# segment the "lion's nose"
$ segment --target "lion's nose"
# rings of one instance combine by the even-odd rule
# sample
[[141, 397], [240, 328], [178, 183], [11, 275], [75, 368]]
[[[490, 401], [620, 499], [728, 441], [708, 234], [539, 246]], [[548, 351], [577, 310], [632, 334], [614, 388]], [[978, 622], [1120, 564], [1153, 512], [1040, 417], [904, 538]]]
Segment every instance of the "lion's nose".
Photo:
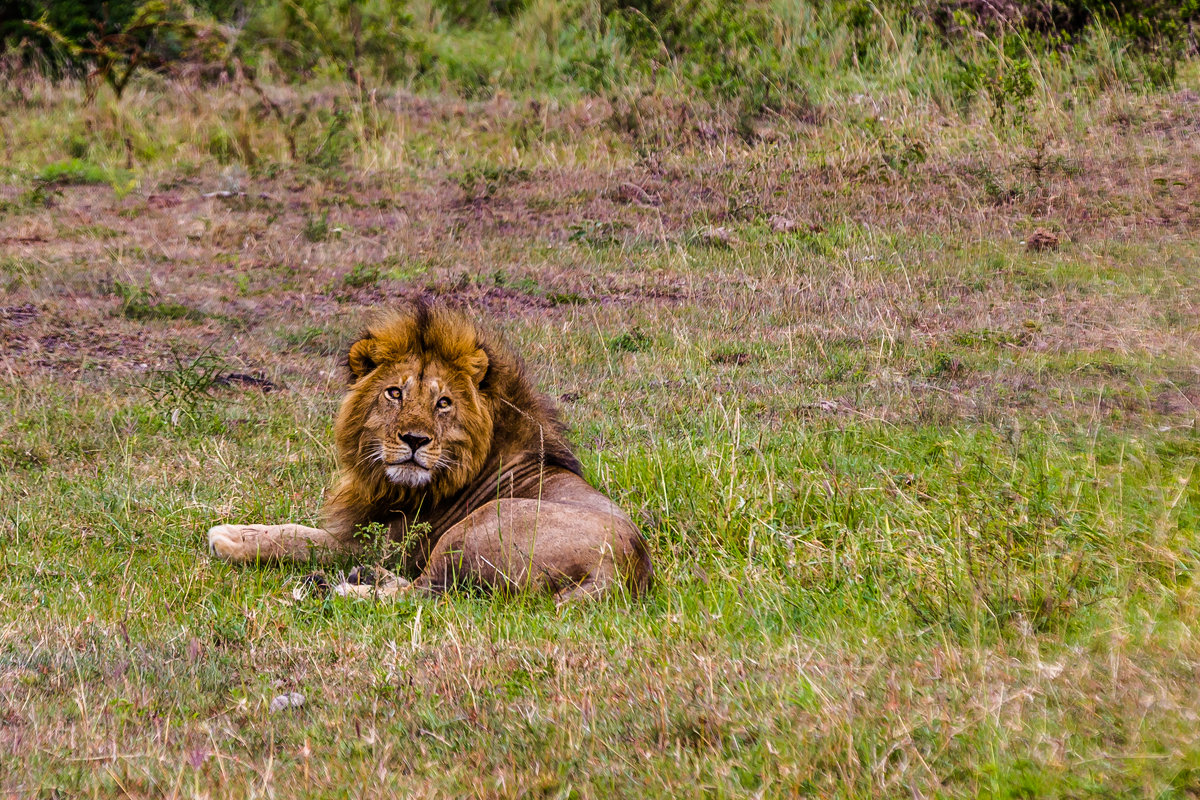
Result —
[[431, 441], [431, 437], [413, 433], [402, 434], [399, 438], [408, 445], [414, 454], [418, 449]]

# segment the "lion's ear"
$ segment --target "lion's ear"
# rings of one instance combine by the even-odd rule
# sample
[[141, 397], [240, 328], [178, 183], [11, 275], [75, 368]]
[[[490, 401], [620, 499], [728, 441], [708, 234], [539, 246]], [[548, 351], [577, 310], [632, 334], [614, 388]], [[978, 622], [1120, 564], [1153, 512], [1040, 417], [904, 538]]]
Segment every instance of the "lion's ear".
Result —
[[461, 363], [464, 369], [471, 378], [477, 387], [484, 380], [490, 364], [488, 356], [485, 350], [479, 349], [474, 353], [464, 358]]
[[347, 363], [352, 381], [356, 381], [374, 370], [378, 365], [374, 350], [374, 338], [369, 336], [354, 343], [350, 348], [347, 358]]

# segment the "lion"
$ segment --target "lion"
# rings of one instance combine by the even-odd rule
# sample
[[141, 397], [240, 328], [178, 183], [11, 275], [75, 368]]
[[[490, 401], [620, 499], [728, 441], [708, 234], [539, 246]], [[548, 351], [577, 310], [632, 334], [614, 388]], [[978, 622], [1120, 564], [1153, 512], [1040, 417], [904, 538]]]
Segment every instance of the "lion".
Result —
[[376, 522], [387, 526], [388, 537], [404, 550], [397, 570], [412, 581], [398, 584], [405, 590], [439, 593], [468, 584], [506, 593], [529, 590], [549, 591], [559, 602], [627, 591], [636, 596], [647, 590], [654, 570], [641, 532], [619, 506], [586, 482], [552, 402], [534, 388], [521, 359], [496, 335], [457, 309], [423, 300], [379, 317], [350, 347], [346, 359], [349, 387], [334, 423], [339, 475], [322, 512], [322, 528], [295, 525], [219, 525], [207, 531], [210, 553], [229, 562], [329, 560], [363, 551], [362, 528]]

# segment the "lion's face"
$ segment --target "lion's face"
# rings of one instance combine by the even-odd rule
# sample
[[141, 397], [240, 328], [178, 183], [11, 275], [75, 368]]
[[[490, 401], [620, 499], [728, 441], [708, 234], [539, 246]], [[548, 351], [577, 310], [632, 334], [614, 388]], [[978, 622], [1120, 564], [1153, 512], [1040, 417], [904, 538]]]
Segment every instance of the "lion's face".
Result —
[[360, 456], [380, 466], [389, 481], [404, 486], [418, 488], [428, 486], [435, 477], [460, 461], [471, 443], [462, 419], [477, 416], [476, 394], [467, 376], [436, 359], [423, 363], [419, 358], [410, 358], [401, 363], [384, 367], [363, 391], [374, 396], [363, 422], [360, 440]]
[[406, 321], [401, 319], [373, 327], [367, 336], [352, 346], [348, 359], [354, 383], [343, 404], [337, 427], [339, 448], [344, 464], [364, 477], [409, 490], [429, 490], [440, 497], [455, 493], [479, 471], [488, 452], [492, 433], [492, 412], [479, 388], [488, 366], [487, 355], [470, 336], [454, 338], [444, 331], [427, 346]]

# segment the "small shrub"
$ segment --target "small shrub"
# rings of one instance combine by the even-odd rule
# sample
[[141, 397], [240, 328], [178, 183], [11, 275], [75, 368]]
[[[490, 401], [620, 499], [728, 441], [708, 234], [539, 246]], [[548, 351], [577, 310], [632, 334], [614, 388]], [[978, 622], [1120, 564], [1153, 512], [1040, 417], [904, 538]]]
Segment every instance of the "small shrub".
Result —
[[929, 370], [930, 377], [944, 379], [955, 379], [961, 377], [965, 371], [964, 364], [960, 358], [945, 352], [938, 352], [933, 355], [932, 363]]
[[383, 80], [391, 81], [424, 72], [433, 66], [432, 51], [424, 36], [416, 28], [407, 4], [401, 0], [381, 0], [369, 3], [328, 3], [321, 0], [291, 0], [285, 3], [256, 3], [245, 26], [244, 39], [261, 43], [284, 73], [307, 78], [319, 72], [341, 74], [354, 79], [361, 78], [361, 70], [370, 70]]
[[998, 61], [990, 77], [990, 93], [993, 104], [992, 116], [1002, 124], [1009, 122], [1020, 124], [1024, 123], [1029, 101], [1036, 89], [1031, 74], [1032, 68], [1028, 57], [1019, 59]]
[[156, 320], [201, 319], [204, 315], [200, 312], [185, 305], [173, 302], [158, 302], [156, 294], [149, 287], [115, 281], [113, 285], [113, 292], [122, 299], [121, 314], [128, 319], [141, 321]]
[[343, 283], [347, 286], [353, 288], [360, 288], [377, 284], [384, 275], [377, 264], [367, 263], [359, 263], [343, 277]]
[[87, 138], [80, 134], [72, 134], [64, 143], [64, 150], [68, 156], [74, 159], [86, 159], [90, 150], [90, 143]]
[[355, 148], [357, 143], [348, 127], [349, 118], [346, 112], [339, 110], [331, 113], [320, 111], [317, 115], [319, 129], [303, 159], [306, 163], [319, 169], [328, 170], [340, 167], [348, 156]]
[[398, 540], [392, 538], [389, 526], [377, 522], [373, 522], [356, 530], [355, 537], [362, 545], [361, 558], [367, 564], [386, 567], [404, 559], [411, 553], [418, 542], [430, 533], [432, 527], [427, 523], [418, 522], [408, 526], [404, 537]]
[[330, 227], [328, 221], [328, 213], [324, 213], [320, 218], [314, 216], [307, 218], [301, 233], [308, 242], [316, 243], [326, 241], [330, 236]]
[[23, 21], [21, 33], [32, 38], [45, 52], [54, 54], [55, 62], [65, 71], [86, 75], [88, 100], [93, 99], [100, 82], [107, 84], [119, 99], [135, 74], [142, 69], [161, 70], [171, 63], [189, 58], [210, 59], [217, 55], [213, 48], [216, 28], [195, 17], [193, 5], [185, 0], [149, 0], [145, 2], [101, 2], [83, 0], [69, 3], [30, 3], [30, 14]]
[[220, 164], [225, 165], [229, 164], [236, 159], [238, 153], [237, 148], [232, 136], [223, 128], [216, 128], [210, 134], [206, 143], [205, 148]]
[[103, 184], [109, 182], [110, 178], [109, 172], [95, 163], [77, 158], [73, 158], [68, 160], [49, 164], [38, 173], [37, 179], [45, 184], [72, 185]]
[[212, 392], [220, 377], [228, 368], [227, 363], [208, 348], [192, 359], [185, 358], [173, 347], [170, 352], [171, 362], [168, 366], [151, 372], [142, 386], [157, 411], [173, 425], [178, 424], [182, 413], [195, 420], [202, 408], [214, 400]]
[[433, 4], [443, 9], [447, 18], [459, 25], [477, 25], [497, 18], [510, 19], [522, 11], [528, 5], [528, 0], [435, 0]]
[[747, 105], [745, 113], [755, 115], [770, 107], [778, 107], [779, 91], [796, 84], [787, 74], [786, 63], [770, 45], [772, 25], [766, 9], [756, 4], [725, 3], [714, 0], [606, 0], [601, 5], [614, 29], [619, 32], [639, 63], [648, 68], [665, 57], [678, 64], [683, 79], [708, 96], [726, 100], [742, 99]]

